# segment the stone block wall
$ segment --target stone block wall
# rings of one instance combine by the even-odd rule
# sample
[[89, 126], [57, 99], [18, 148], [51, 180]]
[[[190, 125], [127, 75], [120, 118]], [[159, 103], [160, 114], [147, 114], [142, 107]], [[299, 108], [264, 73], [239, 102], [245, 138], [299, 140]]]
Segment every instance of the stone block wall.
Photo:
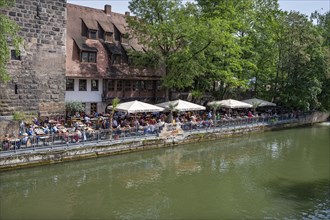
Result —
[[20, 27], [20, 35], [24, 39], [20, 49], [20, 60], [11, 60], [8, 64], [8, 72], [12, 79], [6, 84], [0, 82], [0, 116], [10, 116], [16, 111], [38, 113], [42, 115], [64, 114], [65, 108], [64, 100], [65, 96], [65, 87], [66, 35], [66, 0], [16, 0], [15, 7], [7, 9], [2, 9], [1, 12], [17, 23]]

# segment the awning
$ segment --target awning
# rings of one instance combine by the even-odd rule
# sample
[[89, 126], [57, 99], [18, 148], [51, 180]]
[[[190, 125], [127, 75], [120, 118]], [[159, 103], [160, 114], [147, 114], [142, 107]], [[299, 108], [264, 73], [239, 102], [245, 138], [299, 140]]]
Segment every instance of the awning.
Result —
[[83, 38], [73, 38], [73, 39], [80, 50], [83, 51], [96, 52], [98, 51], [97, 48], [88, 46], [85, 42], [85, 39]]

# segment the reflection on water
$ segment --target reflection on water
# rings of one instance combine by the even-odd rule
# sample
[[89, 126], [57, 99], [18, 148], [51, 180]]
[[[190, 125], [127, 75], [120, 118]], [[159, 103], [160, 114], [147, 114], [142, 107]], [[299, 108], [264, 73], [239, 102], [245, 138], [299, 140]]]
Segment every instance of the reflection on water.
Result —
[[330, 173], [329, 154], [330, 128], [325, 126], [246, 135], [236, 138], [229, 138], [216, 141], [116, 156], [0, 173], [1, 186], [0, 219], [16, 219], [20, 218], [33, 219], [84, 219], [88, 218], [105, 219], [202, 219], [230, 219], [245, 218], [249, 219], [274, 218], [330, 218]]

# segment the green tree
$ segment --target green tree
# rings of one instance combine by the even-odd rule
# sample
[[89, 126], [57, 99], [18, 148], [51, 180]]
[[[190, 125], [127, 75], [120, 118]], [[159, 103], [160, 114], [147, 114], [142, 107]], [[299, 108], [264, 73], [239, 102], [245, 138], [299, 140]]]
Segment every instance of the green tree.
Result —
[[322, 84], [321, 80], [324, 75], [326, 70], [324, 61], [324, 55], [322, 45], [322, 37], [312, 22], [308, 20], [306, 16], [296, 12], [291, 12], [284, 15], [284, 19], [282, 24], [283, 28], [282, 36], [279, 42], [280, 46], [280, 53], [278, 69], [278, 91], [276, 91], [281, 104], [288, 107], [307, 110], [320, 108], [321, 104], [318, 99], [319, 96], [322, 91]]
[[233, 96], [238, 95], [239, 91], [243, 91], [247, 88], [248, 84], [249, 73], [256, 67], [250, 60], [251, 55], [249, 55], [251, 44], [247, 39], [247, 18], [246, 18], [240, 14], [250, 14], [246, 11], [251, 9], [251, 4], [245, 5], [246, 4], [252, 1], [244, 1], [244, 4], [240, 1], [224, 0], [225, 1], [207, 0], [208, 1], [200, 0], [197, 2], [201, 10], [201, 17], [209, 22], [208, 33], [212, 38], [212, 45], [204, 52], [205, 60], [201, 60], [201, 64], [205, 70], [203, 74], [195, 78], [194, 90], [205, 91], [212, 93], [215, 99], [222, 99], [226, 96]]
[[83, 102], [75, 101], [69, 101], [65, 103], [66, 111], [69, 115], [73, 115], [77, 112], [81, 112], [85, 111], [84, 107], [82, 103]]
[[202, 72], [199, 59], [202, 59], [202, 52], [212, 43], [208, 36], [207, 31], [208, 27], [202, 20], [198, 19], [198, 12], [195, 5], [187, 3], [183, 5], [181, 0], [132, 0], [129, 4], [129, 9], [135, 16], [127, 19], [130, 31], [130, 35], [138, 40], [144, 46], [145, 51], [136, 56], [136, 52], [132, 52], [131, 56], [140, 58], [132, 61], [143, 60], [152, 61], [157, 66], [164, 69], [165, 73], [163, 80], [163, 85], [166, 89], [166, 99], [171, 99], [170, 89], [173, 88], [181, 89], [189, 87], [193, 84], [194, 77]]
[[213, 114], [212, 115], [212, 119], [215, 124], [216, 124], [216, 114], [217, 110], [221, 108], [223, 106], [220, 104], [216, 103], [212, 103], [209, 105], [212, 110]]
[[321, 14], [316, 11], [315, 13], [312, 13], [311, 17], [312, 21], [316, 19], [316, 27], [318, 31], [322, 37], [321, 41], [322, 47], [322, 58], [324, 59], [320, 59], [320, 61], [317, 66], [319, 71], [321, 72], [321, 79], [322, 85], [321, 90], [322, 90], [318, 97], [319, 100], [321, 104], [320, 108], [323, 110], [330, 110], [330, 92], [329, 94], [330, 88], [330, 11], [327, 12], [323, 14]]
[[253, 11], [254, 15], [253, 26], [253, 31], [250, 32], [250, 39], [252, 44], [253, 56], [253, 62], [256, 66], [256, 68], [251, 74], [251, 76], [254, 80], [252, 84], [254, 88], [253, 89], [253, 95], [257, 97], [262, 98], [269, 100], [273, 98], [270, 88], [274, 88], [274, 81], [276, 74], [276, 69], [278, 61], [278, 45], [279, 31], [281, 27], [279, 21], [281, 17], [281, 12], [278, 5], [277, 1], [271, 0], [254, 0], [254, 7]]
[[[0, 13], [0, 82], [7, 82], [10, 78], [7, 72], [6, 66], [10, 58], [10, 51], [9, 46], [11, 45], [15, 46], [16, 50], [16, 53], [19, 53], [19, 46], [22, 42], [22, 38], [18, 36], [19, 27], [18, 26], [15, 22], [11, 20], [5, 15]], [[0, 9], [4, 8], [4, 9], [12, 7], [16, 4], [14, 0], [0, 0]]]
[[176, 107], [177, 107], [179, 103], [170, 103], [168, 107], [169, 111], [170, 111], [168, 119], [168, 123], [172, 123], [173, 121], [173, 112], [176, 111]]
[[112, 129], [113, 119], [114, 114], [117, 109], [118, 106], [120, 102], [120, 99], [117, 97], [113, 99], [112, 102], [112, 107], [110, 115], [110, 138], [112, 138], [112, 131], [113, 133]]

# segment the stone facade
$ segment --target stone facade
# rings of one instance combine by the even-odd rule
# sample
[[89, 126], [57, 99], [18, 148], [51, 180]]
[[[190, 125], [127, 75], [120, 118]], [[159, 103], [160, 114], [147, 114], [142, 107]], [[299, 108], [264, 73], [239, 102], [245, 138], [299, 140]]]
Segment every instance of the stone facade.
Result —
[[66, 38], [66, 0], [16, 0], [16, 4], [13, 8], [2, 10], [1, 11], [20, 26], [20, 35], [24, 39], [20, 49], [20, 59], [8, 61], [8, 72], [10, 75], [11, 79], [7, 84], [0, 83], [0, 116], [9, 116], [16, 112], [36, 113], [42, 115], [64, 114], [65, 106], [64, 102], [65, 96], [65, 86]]

